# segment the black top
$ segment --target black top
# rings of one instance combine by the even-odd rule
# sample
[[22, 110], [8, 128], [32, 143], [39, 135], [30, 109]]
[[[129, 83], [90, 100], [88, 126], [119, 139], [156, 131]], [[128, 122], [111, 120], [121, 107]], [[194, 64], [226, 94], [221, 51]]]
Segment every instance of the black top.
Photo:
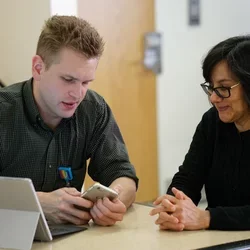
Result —
[[203, 116], [201, 121], [197, 127], [189, 150], [186, 156], [182, 166], [179, 167], [179, 172], [175, 174], [171, 184], [167, 192], [171, 194], [171, 187], [175, 187], [181, 190], [192, 199], [197, 206], [201, 198], [201, 190], [204, 184], [208, 205], [208, 209], [211, 215], [210, 229], [233, 230], [250, 230], [250, 131], [243, 132], [239, 133], [233, 123], [223, 123], [219, 118], [217, 110], [213, 107], [207, 112]]
[[117, 178], [122, 177], [128, 177], [134, 179], [137, 185], [137, 179], [134, 168], [131, 164], [128, 157], [127, 150], [116, 122], [110, 109], [102, 97], [93, 91], [88, 90], [85, 98], [77, 109], [73, 117], [67, 119], [63, 119], [54, 132], [44, 122], [40, 115], [34, 100], [32, 90], [32, 78], [31, 80], [16, 84], [0, 89], [0, 175], [3, 176], [31, 178], [37, 191], [51, 191], [65, 186], [65, 181], [59, 177], [58, 166], [69, 166], [72, 168], [73, 178], [71, 185], [80, 191], [85, 177], [86, 169], [86, 160], [91, 159], [88, 169], [88, 173], [93, 180], [108, 186]]

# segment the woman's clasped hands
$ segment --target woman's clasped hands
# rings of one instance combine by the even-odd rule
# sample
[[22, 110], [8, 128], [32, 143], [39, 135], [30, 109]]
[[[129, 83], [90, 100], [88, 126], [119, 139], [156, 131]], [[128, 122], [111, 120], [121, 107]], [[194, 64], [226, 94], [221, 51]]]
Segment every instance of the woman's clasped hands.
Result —
[[184, 230], [194, 230], [205, 229], [209, 227], [210, 221], [210, 215], [209, 211], [203, 210], [197, 207], [190, 198], [181, 191], [175, 188], [172, 188], [173, 195], [166, 194], [157, 198], [154, 203], [155, 208], [151, 210], [150, 215], [152, 216], [158, 214], [158, 218], [155, 222], [159, 227], [160, 229], [165, 230], [181, 231]]

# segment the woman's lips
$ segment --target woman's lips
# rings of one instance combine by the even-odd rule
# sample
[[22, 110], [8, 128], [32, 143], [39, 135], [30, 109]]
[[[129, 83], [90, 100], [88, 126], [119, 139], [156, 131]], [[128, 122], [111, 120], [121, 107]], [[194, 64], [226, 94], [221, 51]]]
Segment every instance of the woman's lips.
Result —
[[224, 106], [222, 107], [217, 107], [217, 110], [221, 112], [222, 112], [227, 110], [229, 106]]

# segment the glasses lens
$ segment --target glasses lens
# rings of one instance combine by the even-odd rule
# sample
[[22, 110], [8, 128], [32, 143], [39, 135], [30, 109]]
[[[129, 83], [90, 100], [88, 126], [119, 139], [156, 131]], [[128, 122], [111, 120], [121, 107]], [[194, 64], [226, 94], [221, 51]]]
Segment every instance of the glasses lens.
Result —
[[216, 94], [220, 97], [224, 98], [228, 98], [230, 95], [229, 89], [224, 87], [219, 87], [214, 90]]
[[202, 85], [201, 84], [202, 88], [207, 95], [211, 95], [213, 91], [213, 88], [212, 90], [211, 86], [206, 85]]
[[201, 85], [204, 91], [207, 95], [211, 96], [213, 92], [214, 91], [217, 95], [218, 96], [222, 98], [228, 98], [230, 95], [230, 89], [225, 87], [220, 87], [214, 88], [210, 85]]

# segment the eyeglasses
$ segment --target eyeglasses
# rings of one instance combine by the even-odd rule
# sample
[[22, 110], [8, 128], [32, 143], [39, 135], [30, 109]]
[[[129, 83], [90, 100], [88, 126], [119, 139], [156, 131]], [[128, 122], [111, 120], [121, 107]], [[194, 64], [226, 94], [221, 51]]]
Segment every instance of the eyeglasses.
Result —
[[209, 83], [205, 82], [205, 83], [200, 84], [202, 88], [207, 95], [211, 96], [214, 91], [217, 95], [218, 96], [222, 98], [229, 98], [231, 95], [231, 91], [229, 91], [240, 84], [240, 82], [239, 82], [236, 84], [230, 87], [219, 87], [213, 88]]

